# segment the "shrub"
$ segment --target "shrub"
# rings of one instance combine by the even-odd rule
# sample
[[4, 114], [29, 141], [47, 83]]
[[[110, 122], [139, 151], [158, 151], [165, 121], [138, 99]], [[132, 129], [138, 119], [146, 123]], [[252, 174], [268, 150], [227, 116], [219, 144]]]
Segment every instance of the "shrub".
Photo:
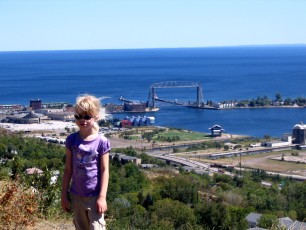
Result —
[[25, 226], [34, 226], [36, 220], [38, 216], [38, 207], [39, 207], [36, 193], [32, 191], [21, 186], [18, 181], [8, 182], [5, 186], [3, 190], [0, 195], [0, 229], [19, 229]]

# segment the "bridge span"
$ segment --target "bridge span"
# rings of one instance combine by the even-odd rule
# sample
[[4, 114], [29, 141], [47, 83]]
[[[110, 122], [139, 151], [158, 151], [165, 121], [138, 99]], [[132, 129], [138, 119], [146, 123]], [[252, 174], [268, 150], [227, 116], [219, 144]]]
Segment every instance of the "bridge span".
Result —
[[170, 103], [170, 101], [159, 99], [156, 96], [156, 94], [155, 89], [160, 88], [158, 89], [169, 88], [196, 88], [197, 94], [196, 103], [194, 103], [198, 106], [202, 106], [200, 105], [205, 103], [203, 103], [203, 95], [202, 88], [201, 84], [197, 82], [179, 81], [164, 81], [166, 82], [161, 82], [152, 84], [150, 87], [148, 99], [149, 105], [152, 105], [150, 106], [155, 107], [155, 101], [157, 100], [166, 102]]
[[[156, 106], [156, 101], [167, 103], [194, 108], [209, 109], [215, 109], [217, 108], [207, 105], [204, 104], [203, 93], [202, 85], [198, 82], [180, 81], [164, 81], [166, 82], [161, 82], [152, 84], [150, 87], [148, 98], [148, 103], [149, 107], [155, 108]], [[156, 89], [164, 89], [167, 88], [196, 88], [196, 97], [195, 101], [191, 102], [192, 101], [188, 101], [188, 103], [167, 100], [158, 98], [156, 94]]]

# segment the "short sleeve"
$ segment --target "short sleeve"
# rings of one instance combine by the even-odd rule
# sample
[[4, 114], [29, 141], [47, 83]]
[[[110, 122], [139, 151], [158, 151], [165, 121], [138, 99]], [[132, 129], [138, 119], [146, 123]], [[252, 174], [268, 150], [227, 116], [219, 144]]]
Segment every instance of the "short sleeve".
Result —
[[67, 149], [72, 150], [72, 136], [74, 134], [69, 135], [66, 139], [65, 145]]
[[101, 136], [101, 140], [100, 151], [99, 151], [102, 155], [105, 154], [111, 150], [110, 142], [105, 136]]

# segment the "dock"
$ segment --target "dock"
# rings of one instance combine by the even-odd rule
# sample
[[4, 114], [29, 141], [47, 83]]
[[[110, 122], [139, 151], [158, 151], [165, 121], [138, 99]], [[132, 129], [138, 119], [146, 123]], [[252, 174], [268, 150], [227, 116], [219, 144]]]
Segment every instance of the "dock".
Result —
[[207, 109], [216, 110], [220, 110], [220, 108], [219, 108], [201, 103], [198, 105], [199, 104], [195, 102], [193, 103], [187, 102], [189, 103], [179, 102], [174, 100], [174, 101], [167, 100], [156, 98], [155, 97], [155, 101], [157, 101], [161, 102], [175, 105], [182, 106], [190, 108], [199, 109]]

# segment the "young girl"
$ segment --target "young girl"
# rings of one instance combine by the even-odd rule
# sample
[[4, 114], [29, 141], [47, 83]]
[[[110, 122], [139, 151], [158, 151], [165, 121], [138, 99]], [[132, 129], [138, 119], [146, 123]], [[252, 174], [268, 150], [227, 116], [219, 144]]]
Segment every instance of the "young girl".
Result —
[[[106, 199], [109, 177], [109, 158], [110, 144], [108, 139], [98, 133], [99, 129], [97, 121], [103, 118], [102, 112], [103, 110], [99, 99], [91, 95], [81, 95], [76, 99], [75, 114], [76, 123], [80, 130], [68, 136], [66, 140], [66, 157], [65, 168], [62, 185], [62, 208], [66, 211], [72, 210], [74, 214], [74, 223], [77, 230], [89, 230], [101, 229], [101, 221], [99, 222], [102, 215], [107, 209], [107, 204]], [[72, 208], [67, 197], [67, 193], [71, 193], [72, 204]]]

